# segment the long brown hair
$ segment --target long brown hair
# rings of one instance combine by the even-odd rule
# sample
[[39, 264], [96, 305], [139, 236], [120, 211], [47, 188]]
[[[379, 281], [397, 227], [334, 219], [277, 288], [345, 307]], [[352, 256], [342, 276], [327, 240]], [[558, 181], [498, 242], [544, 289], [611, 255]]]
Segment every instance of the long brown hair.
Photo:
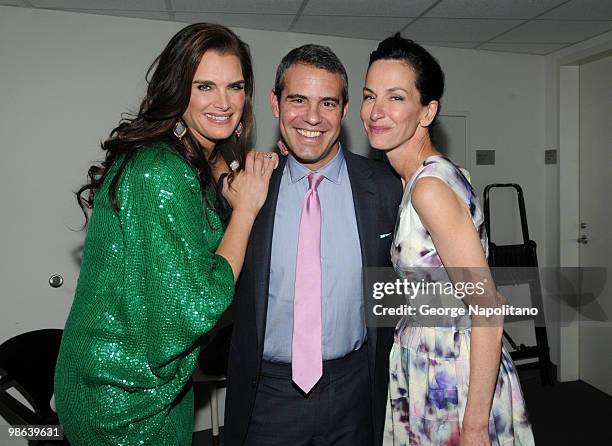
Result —
[[[209, 161], [220, 155], [224, 145], [232, 145], [232, 151], [242, 167], [251, 143], [254, 125], [252, 102], [254, 84], [252, 64], [248, 45], [229, 29], [218, 24], [198, 23], [187, 26], [174, 35], [162, 52], [149, 67], [146, 76], [148, 85], [147, 92], [136, 115], [126, 115], [111, 132], [109, 138], [100, 145], [106, 153], [104, 161], [89, 168], [87, 176], [89, 181], [76, 192], [78, 203], [85, 215], [85, 227], [88, 221], [87, 209], [93, 209], [95, 195], [105, 180], [112, 165], [123, 155], [121, 165], [113, 179], [109, 191], [113, 205], [117, 211], [116, 192], [118, 182], [126, 165], [138, 149], [148, 142], [163, 140], [168, 142], [198, 170], [200, 184], [205, 197], [207, 188], [215, 186]], [[245, 103], [241, 120], [243, 130], [239, 136], [234, 136], [217, 145], [208, 159], [194, 136], [189, 132], [180, 140], [173, 135], [174, 125], [187, 109], [190, 99], [193, 78], [204, 53], [210, 49], [225, 54], [233, 54], [239, 58], [245, 82]]]

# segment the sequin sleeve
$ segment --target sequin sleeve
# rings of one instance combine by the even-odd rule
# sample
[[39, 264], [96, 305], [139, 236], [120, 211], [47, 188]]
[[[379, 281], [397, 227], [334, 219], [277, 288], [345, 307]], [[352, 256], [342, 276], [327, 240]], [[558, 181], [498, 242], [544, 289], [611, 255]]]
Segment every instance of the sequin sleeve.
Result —
[[198, 338], [213, 327], [230, 302], [234, 291], [233, 273], [227, 259], [214, 253], [224, 232], [218, 216], [205, 205], [195, 171], [188, 163], [172, 150], [145, 148], [127, 166], [119, 188], [120, 216], [126, 240], [126, 282], [142, 304], [141, 316], [144, 320], [147, 359], [152, 372], [161, 377], [172, 377], [181, 361], [175, 361], [192, 351]]

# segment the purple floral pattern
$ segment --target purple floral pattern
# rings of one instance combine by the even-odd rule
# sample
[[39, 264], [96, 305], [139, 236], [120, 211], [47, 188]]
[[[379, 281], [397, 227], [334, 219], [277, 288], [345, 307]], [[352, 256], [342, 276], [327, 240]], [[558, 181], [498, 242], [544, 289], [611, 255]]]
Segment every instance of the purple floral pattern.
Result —
[[[465, 412], [469, 381], [470, 330], [468, 315], [464, 317], [445, 327], [425, 327], [412, 324], [409, 318], [402, 318], [396, 327], [394, 344], [390, 354], [390, 378], [385, 429], [384, 445], [459, 446], [461, 423]], [[419, 274], [418, 268], [444, 268], [429, 235], [411, 204], [411, 191], [417, 179], [427, 176], [437, 177], [446, 182], [469, 207], [474, 225], [478, 229], [483, 247], [486, 251], [487, 243], [483, 213], [475, 193], [469, 181], [469, 174], [444, 157], [434, 156], [426, 159], [407, 184], [399, 211], [391, 254], [394, 267], [400, 277], [412, 277]], [[489, 424], [489, 432], [492, 446], [504, 445], [523, 446], [535, 445], [517, 374], [508, 352], [503, 348]]]

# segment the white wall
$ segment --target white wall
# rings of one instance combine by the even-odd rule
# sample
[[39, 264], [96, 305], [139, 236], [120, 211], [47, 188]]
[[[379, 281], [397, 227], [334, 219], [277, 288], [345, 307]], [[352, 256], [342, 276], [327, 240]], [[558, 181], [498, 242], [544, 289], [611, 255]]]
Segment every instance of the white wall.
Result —
[[[144, 90], [144, 72], [171, 36], [185, 24], [0, 6], [0, 131], [3, 141], [0, 175], [0, 199], [2, 203], [0, 277], [3, 288], [3, 310], [0, 314], [0, 342], [20, 332], [46, 327], [62, 327], [71, 302], [78, 272], [77, 251], [83, 234], [69, 231], [67, 227], [78, 227], [82, 217], [71, 192], [84, 182], [86, 167], [103, 155], [97, 146], [115, 124], [123, 111], [136, 109]], [[557, 166], [544, 166], [544, 149], [550, 147], [549, 129], [545, 57], [430, 47], [446, 71], [447, 87], [442, 110], [468, 112], [471, 149], [496, 149], [496, 166], [469, 166], [475, 186], [481, 194], [484, 185], [493, 182], [519, 182], [525, 190], [531, 237], [538, 243], [541, 265], [556, 265], [555, 249], [558, 239], [547, 237], [550, 217], [545, 211], [555, 207], [555, 203], [545, 205], [545, 198], [554, 195], [555, 177], [547, 174]], [[375, 41], [238, 29], [238, 34], [251, 45], [256, 79], [255, 107], [258, 131], [257, 145], [261, 150], [273, 147], [277, 138], [276, 124], [269, 111], [268, 96], [279, 60], [289, 49], [311, 41], [331, 46], [345, 64], [349, 75], [352, 102], [346, 124], [347, 145], [355, 152], [367, 153], [367, 144], [358, 115], [362, 84], [369, 52], [377, 46]], [[495, 195], [494, 239], [503, 243], [519, 239], [518, 213], [512, 194]], [[52, 290], [45, 281], [55, 271], [65, 276], [65, 286]]]
[[[519, 182], [525, 191], [530, 236], [540, 244], [543, 232], [543, 214], [541, 210], [543, 186], [541, 175], [544, 164], [544, 62], [542, 57], [516, 54], [431, 47], [431, 51], [440, 61], [445, 71], [447, 87], [441, 110], [468, 110], [470, 117], [470, 134], [473, 164], [476, 149], [491, 149], [496, 151], [496, 166], [470, 166], [475, 187], [481, 195], [485, 185], [495, 182]], [[492, 221], [493, 240], [505, 243], [520, 242], [520, 226], [515, 195], [502, 193], [491, 197], [492, 211], [497, 210], [499, 219]], [[496, 209], [496, 205], [510, 207], [506, 212], [502, 209]]]

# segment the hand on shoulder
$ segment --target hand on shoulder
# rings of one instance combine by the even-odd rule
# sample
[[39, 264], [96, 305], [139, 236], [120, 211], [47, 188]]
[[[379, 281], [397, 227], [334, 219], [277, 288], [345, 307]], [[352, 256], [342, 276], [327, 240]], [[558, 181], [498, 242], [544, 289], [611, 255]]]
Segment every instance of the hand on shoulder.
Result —
[[223, 195], [234, 211], [245, 212], [256, 215], [259, 211], [267, 197], [269, 181], [273, 171], [278, 165], [279, 159], [277, 154], [269, 152], [258, 152], [252, 149], [247, 155], [244, 169], [238, 172], [234, 173], [231, 179], [225, 178], [222, 191]]

